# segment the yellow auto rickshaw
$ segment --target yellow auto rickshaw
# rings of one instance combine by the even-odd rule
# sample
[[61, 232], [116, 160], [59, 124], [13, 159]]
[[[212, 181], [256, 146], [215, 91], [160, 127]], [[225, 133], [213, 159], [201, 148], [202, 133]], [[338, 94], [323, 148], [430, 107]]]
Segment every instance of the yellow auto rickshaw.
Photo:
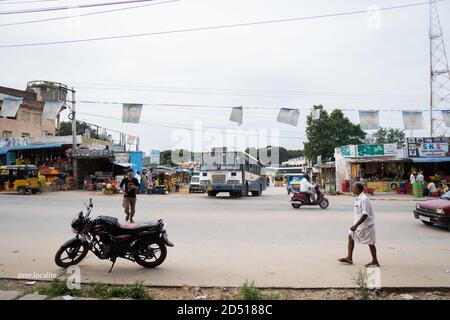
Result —
[[278, 187], [283, 187], [284, 183], [284, 176], [282, 175], [276, 175], [275, 178], [275, 186]]
[[35, 194], [41, 190], [41, 184], [38, 177], [38, 171], [36, 166], [32, 165], [5, 165], [0, 167], [0, 191], [12, 191], [17, 192], [22, 195], [28, 192]]

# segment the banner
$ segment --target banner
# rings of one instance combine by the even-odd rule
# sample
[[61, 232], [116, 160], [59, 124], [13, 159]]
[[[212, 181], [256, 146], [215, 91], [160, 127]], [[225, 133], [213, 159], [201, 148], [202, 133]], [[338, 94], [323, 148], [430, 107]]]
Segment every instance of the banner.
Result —
[[230, 117], [230, 121], [238, 123], [239, 126], [242, 125], [243, 121], [243, 107], [234, 107], [232, 110]]
[[23, 98], [8, 96], [9, 97], [3, 96], [3, 101], [1, 105], [0, 114], [1, 117], [16, 117], [17, 112], [20, 106], [23, 102]]
[[55, 120], [63, 108], [64, 102], [63, 100], [59, 100], [57, 101], [45, 101], [42, 115], [42, 119], [45, 120]]
[[143, 104], [123, 104], [123, 108], [122, 121], [124, 123], [139, 123], [142, 111]]
[[293, 126], [297, 126], [298, 124], [299, 114], [299, 110], [295, 109], [281, 108], [277, 119], [278, 122], [288, 124]]
[[446, 127], [449, 127], [450, 129], [450, 110], [442, 110], [442, 114], [444, 121], [446, 125]]
[[449, 151], [449, 137], [425, 137], [421, 138], [407, 138], [408, 152], [408, 157], [413, 158], [439, 158], [446, 157], [450, 156]]
[[127, 135], [127, 144], [132, 145], [134, 145], [136, 140], [136, 137], [135, 136]]
[[423, 114], [422, 112], [412, 111], [404, 111], [402, 112], [403, 116], [404, 128], [407, 130], [419, 130], [424, 128]]
[[359, 114], [360, 121], [360, 125], [362, 130], [377, 130], [379, 127], [379, 112], [377, 111], [360, 111]]

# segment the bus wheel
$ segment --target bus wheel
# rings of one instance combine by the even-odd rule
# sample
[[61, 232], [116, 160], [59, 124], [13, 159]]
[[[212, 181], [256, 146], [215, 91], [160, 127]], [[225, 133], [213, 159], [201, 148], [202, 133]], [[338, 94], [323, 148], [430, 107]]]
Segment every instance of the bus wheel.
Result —
[[252, 196], [260, 196], [262, 193], [262, 188], [260, 185], [260, 190], [258, 191], [252, 191]]
[[214, 197], [218, 194], [212, 191], [208, 191], [207, 193], [209, 197]]
[[247, 184], [246, 182], [243, 191], [242, 189], [241, 196], [245, 197], [248, 196], [248, 188], [249, 190], [248, 186], [248, 182]]

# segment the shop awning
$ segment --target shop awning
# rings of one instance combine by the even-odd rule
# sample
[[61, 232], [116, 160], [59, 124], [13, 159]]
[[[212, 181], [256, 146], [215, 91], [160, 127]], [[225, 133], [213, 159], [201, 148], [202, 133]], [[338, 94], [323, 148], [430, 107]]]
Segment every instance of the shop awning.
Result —
[[34, 145], [24, 146], [8, 147], [4, 147], [0, 148], [0, 154], [5, 154], [9, 151], [29, 150], [43, 149], [54, 148], [58, 148], [62, 147], [62, 144], [46, 144], [44, 145]]
[[372, 159], [374, 158], [368, 159], [361, 158], [358, 158], [354, 159], [347, 159], [347, 162], [354, 164], [371, 163], [398, 163], [411, 162], [411, 159], [396, 159], [382, 158]]
[[123, 163], [117, 162], [113, 162], [113, 164], [123, 167], [130, 167], [135, 166], [135, 164], [129, 163]]
[[416, 163], [433, 163], [446, 162], [450, 162], [450, 157], [444, 157], [440, 158], [412, 158], [412, 161]]

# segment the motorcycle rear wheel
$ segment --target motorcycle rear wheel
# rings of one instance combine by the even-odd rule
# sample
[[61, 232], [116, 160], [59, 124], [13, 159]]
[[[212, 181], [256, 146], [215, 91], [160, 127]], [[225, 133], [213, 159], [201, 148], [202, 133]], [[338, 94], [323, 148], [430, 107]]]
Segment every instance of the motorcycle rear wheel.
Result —
[[140, 243], [137, 243], [137, 250], [133, 254], [134, 259], [136, 263], [137, 263], [143, 267], [148, 268], [154, 268], [158, 266], [163, 263], [166, 258], [167, 254], [167, 249], [165, 245], [160, 241], [155, 241], [141, 240]]
[[293, 208], [298, 209], [302, 206], [302, 204], [298, 202], [292, 202], [291, 204]]
[[[57, 266], [64, 268], [66, 268], [72, 265], [75, 265], [81, 262], [86, 256], [89, 250], [89, 248], [85, 245], [69, 244], [71, 245], [64, 246], [59, 249], [55, 255], [55, 259], [54, 260]], [[82, 250], [80, 253], [80, 248]]]

